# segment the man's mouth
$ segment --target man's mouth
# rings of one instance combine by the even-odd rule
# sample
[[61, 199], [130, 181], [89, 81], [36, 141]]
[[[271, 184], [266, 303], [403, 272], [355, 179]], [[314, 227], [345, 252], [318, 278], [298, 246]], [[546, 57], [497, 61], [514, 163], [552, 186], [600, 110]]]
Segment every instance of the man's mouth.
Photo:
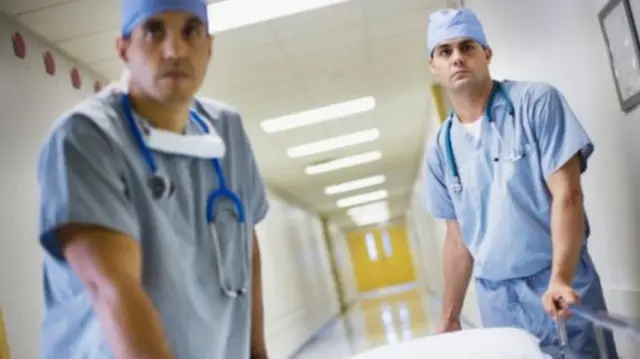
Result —
[[181, 79], [188, 78], [189, 76], [189, 74], [185, 72], [176, 70], [172, 70], [174, 71], [168, 71], [164, 73], [162, 77], [166, 78]]

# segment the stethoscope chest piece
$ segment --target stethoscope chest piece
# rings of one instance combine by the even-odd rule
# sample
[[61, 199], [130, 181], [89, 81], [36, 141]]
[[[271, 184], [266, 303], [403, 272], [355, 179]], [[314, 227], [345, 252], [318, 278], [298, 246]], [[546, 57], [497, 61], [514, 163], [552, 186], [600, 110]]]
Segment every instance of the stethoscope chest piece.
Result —
[[223, 290], [225, 294], [226, 295], [231, 298], [237, 298], [245, 295], [247, 291], [247, 289], [246, 288], [242, 288], [237, 290], [233, 290], [223, 289]]
[[156, 200], [172, 194], [175, 189], [174, 185], [171, 181], [164, 177], [155, 173], [154, 175], [150, 176], [148, 182], [149, 187], [153, 197]]
[[525, 152], [521, 150], [514, 150], [510, 155], [503, 158], [501, 158], [498, 156], [493, 157], [493, 161], [496, 162], [505, 161], [510, 162], [514, 162], [526, 157], [527, 157], [526, 152]]
[[462, 190], [462, 185], [458, 179], [453, 185], [453, 191], [457, 193], [461, 192]]

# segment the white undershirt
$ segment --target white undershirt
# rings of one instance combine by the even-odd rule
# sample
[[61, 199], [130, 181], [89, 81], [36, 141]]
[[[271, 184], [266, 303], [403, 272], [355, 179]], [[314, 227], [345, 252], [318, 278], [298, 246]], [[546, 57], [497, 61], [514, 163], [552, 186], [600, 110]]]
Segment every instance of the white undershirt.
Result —
[[477, 139], [480, 135], [481, 134], [482, 118], [481, 118], [469, 123], [461, 123], [464, 129], [475, 138]]

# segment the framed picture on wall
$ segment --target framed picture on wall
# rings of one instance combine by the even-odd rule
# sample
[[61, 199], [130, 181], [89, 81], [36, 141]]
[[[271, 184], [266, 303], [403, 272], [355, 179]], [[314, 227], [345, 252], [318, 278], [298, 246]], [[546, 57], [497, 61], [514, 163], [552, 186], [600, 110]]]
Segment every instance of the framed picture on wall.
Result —
[[599, 20], [603, 34], [617, 93], [621, 108], [625, 112], [629, 112], [640, 104], [640, 43], [629, 0], [610, 0], [606, 6], [599, 12]]
[[634, 32], [637, 37], [639, 45], [640, 45], [640, 2], [636, 0], [626, 0], [629, 4], [629, 10], [631, 14], [632, 24], [633, 22], [634, 28]]

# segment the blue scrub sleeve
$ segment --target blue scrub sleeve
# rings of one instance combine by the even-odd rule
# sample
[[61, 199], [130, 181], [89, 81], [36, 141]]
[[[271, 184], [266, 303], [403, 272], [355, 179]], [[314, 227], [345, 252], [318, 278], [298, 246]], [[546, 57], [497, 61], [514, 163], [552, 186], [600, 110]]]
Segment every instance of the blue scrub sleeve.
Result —
[[245, 206], [250, 216], [254, 226], [260, 222], [266, 217], [269, 207], [264, 183], [258, 167], [250, 141], [242, 124], [241, 116], [235, 114], [236, 122], [238, 126], [238, 132], [237, 140], [230, 143], [231, 151], [237, 151], [243, 154], [243, 165], [239, 168], [246, 173], [241, 177], [247, 179], [243, 186], [248, 200]]
[[447, 220], [452, 220], [456, 219], [456, 215], [454, 207], [447, 188], [445, 177], [445, 167], [438, 148], [437, 136], [436, 139], [429, 145], [425, 159], [424, 171], [422, 187], [423, 188], [422, 199], [423, 205], [430, 214], [437, 218]]
[[75, 116], [64, 121], [51, 134], [42, 147], [39, 157], [37, 175], [40, 192], [40, 225], [39, 232], [41, 244], [48, 253], [59, 260], [64, 261], [56, 231], [66, 224], [94, 225], [124, 233], [137, 240], [140, 230], [134, 209], [129, 197], [123, 167], [118, 162], [120, 158], [106, 137], [91, 120], [80, 116]]
[[546, 86], [535, 102], [532, 116], [534, 129], [541, 160], [541, 165], [545, 180], [564, 165], [579, 152], [581, 158], [582, 173], [587, 170], [587, 162], [594, 150], [594, 146], [591, 140], [564, 97], [559, 91], [551, 86]]

